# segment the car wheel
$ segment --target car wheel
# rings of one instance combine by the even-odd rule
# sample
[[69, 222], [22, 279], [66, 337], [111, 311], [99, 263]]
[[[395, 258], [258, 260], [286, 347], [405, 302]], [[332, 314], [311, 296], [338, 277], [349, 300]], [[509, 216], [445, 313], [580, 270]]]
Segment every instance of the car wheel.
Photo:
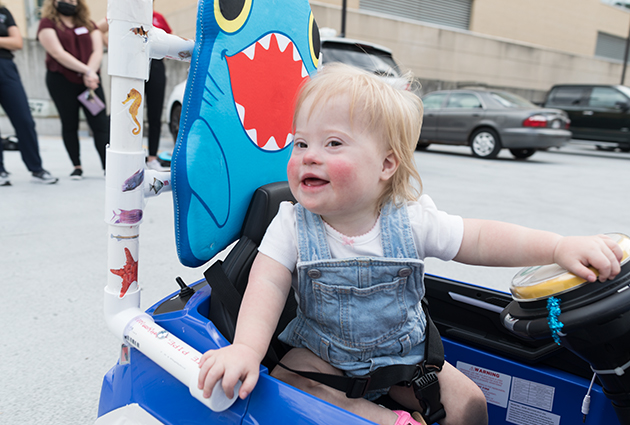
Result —
[[418, 142], [416, 146], [416, 150], [423, 150], [427, 149], [430, 145], [430, 143], [422, 142]]
[[515, 158], [520, 159], [525, 159], [531, 157], [536, 151], [536, 149], [510, 149], [510, 151]]
[[489, 159], [495, 158], [498, 154], [502, 147], [498, 134], [493, 130], [489, 128], [482, 128], [474, 131], [470, 138], [470, 144], [473, 155], [474, 155], [480, 158]]
[[178, 103], [175, 103], [171, 110], [170, 117], [169, 125], [169, 129], [173, 137], [174, 141], [177, 141], [177, 138], [179, 130], [179, 126], [182, 108], [182, 105]]

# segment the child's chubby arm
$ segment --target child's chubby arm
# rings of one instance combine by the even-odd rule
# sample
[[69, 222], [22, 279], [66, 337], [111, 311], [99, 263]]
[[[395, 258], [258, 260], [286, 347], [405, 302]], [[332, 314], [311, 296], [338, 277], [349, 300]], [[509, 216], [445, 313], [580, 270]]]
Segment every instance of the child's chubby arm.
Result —
[[291, 286], [291, 273], [284, 265], [259, 252], [252, 266], [247, 287], [239, 313], [234, 341], [232, 345], [216, 350], [209, 350], [201, 357], [198, 388], [203, 390], [203, 396], [209, 398], [216, 382], [223, 377], [222, 385], [227, 397], [232, 398], [234, 387], [239, 379], [243, 382], [238, 394], [242, 399], [246, 398], [253, 389], [258, 379], [260, 363], [264, 357], [284, 306]]
[[621, 248], [610, 238], [604, 235], [564, 237], [551, 232], [531, 229], [512, 224], [494, 221], [470, 219], [464, 219], [464, 233], [461, 248], [454, 259], [459, 262], [476, 265], [514, 267], [522, 267], [555, 263], [592, 283], [598, 277], [587, 267], [592, 266], [599, 271], [599, 280], [613, 279], [620, 271], [620, 261], [623, 255]]

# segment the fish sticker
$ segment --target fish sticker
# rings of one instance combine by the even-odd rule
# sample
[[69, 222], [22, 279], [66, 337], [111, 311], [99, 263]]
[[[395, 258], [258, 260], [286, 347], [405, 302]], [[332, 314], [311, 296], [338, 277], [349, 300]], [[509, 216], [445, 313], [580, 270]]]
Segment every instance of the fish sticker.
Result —
[[120, 269], [110, 269], [110, 272], [121, 277], [122, 281], [122, 284], [120, 293], [119, 298], [123, 298], [132, 283], [137, 282], [138, 268], [138, 261], [134, 260], [132, 255], [129, 249], [126, 246], [124, 249], [126, 260], [126, 264]]
[[149, 189], [149, 190], [154, 192], [157, 195], [160, 190], [166, 185], [168, 184], [168, 180], [167, 182], [163, 182], [154, 177], [153, 179], [153, 183], [150, 184]]
[[143, 214], [142, 209], [138, 209], [128, 210], [119, 209], [119, 213], [113, 212], [114, 215], [111, 220], [115, 224], [135, 224], [141, 221]]
[[141, 169], [128, 178], [123, 182], [122, 189], [123, 192], [131, 191], [142, 185], [144, 181], [144, 169]]
[[125, 104], [130, 101], [132, 102], [129, 108], [129, 112], [133, 120], [137, 127], [132, 130], [132, 134], [136, 135], [140, 134], [141, 129], [141, 125], [139, 122], [137, 117], [139, 112], [139, 109], [142, 104], [142, 96], [138, 90], [132, 88], [129, 92], [126, 98], [122, 103]]
[[148, 41], [148, 36], [149, 30], [145, 30], [143, 26], [139, 26], [141, 27], [135, 27], [130, 29], [130, 30], [133, 34], [138, 35], [142, 37], [145, 43], [149, 42]]
[[202, 265], [237, 238], [252, 195], [256, 188], [268, 183], [286, 180], [286, 168], [292, 145], [292, 117], [295, 98], [300, 86], [317, 71], [320, 45], [319, 32], [307, 0], [200, 0], [198, 4], [197, 33], [185, 95], [179, 135], [173, 154], [172, 173], [177, 250], [181, 262], [190, 268]]

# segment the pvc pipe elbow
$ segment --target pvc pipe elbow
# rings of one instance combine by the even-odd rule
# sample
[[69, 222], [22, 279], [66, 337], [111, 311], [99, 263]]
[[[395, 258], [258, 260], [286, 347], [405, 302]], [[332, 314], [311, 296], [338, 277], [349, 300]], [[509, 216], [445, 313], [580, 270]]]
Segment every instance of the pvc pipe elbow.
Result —
[[108, 287], [104, 288], [104, 315], [107, 326], [121, 342], [125, 343], [125, 337], [129, 324], [137, 318], [142, 317], [146, 320], [153, 321], [152, 317], [147, 314], [139, 308], [140, 302], [140, 291], [138, 288], [135, 292], [127, 293], [123, 298], [119, 298], [118, 294], [110, 291]]

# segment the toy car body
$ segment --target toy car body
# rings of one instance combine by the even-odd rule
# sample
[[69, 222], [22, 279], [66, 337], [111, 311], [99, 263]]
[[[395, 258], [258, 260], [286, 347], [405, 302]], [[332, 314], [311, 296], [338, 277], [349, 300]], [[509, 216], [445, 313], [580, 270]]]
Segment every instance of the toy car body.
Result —
[[[198, 32], [195, 44], [151, 29], [151, 0], [110, 0], [110, 73], [112, 77], [112, 138], [108, 152], [106, 182], [106, 220], [109, 226], [108, 249], [108, 284], [104, 290], [106, 323], [122, 342], [119, 360], [103, 379], [97, 425], [118, 424], [366, 424], [371, 422], [278, 381], [267, 373], [284, 353], [275, 338], [261, 368], [261, 376], [252, 394], [227, 408], [211, 410], [195, 386], [201, 352], [222, 347], [232, 341], [238, 307], [257, 247], [280, 202], [292, 199], [286, 180], [286, 163], [290, 148], [290, 130], [286, 107], [296, 92], [285, 91], [288, 80], [296, 88], [316, 70], [319, 61], [316, 25], [307, 1], [273, 0], [274, 8], [262, 0], [199, 2]], [[538, 311], [519, 311], [507, 293], [427, 275], [425, 281], [431, 314], [442, 334], [447, 360], [475, 381], [486, 394], [491, 425], [574, 424], [582, 420], [582, 399], [590, 393], [589, 423], [615, 424], [623, 409], [615, 410], [597, 382], [590, 388], [591, 371], [586, 361], [555, 343]], [[157, 195], [172, 186], [175, 205], [175, 227], [179, 258], [184, 265], [201, 266], [238, 238], [225, 260], [215, 262], [199, 281], [169, 295], [144, 312], [139, 309], [138, 264], [138, 228], [142, 219], [144, 196]], [[192, 58], [178, 140], [173, 156], [172, 175], [144, 169], [141, 124], [142, 85], [148, 74], [148, 59], [164, 57]], [[577, 310], [556, 318], [580, 316], [583, 308], [590, 310], [596, 339], [607, 333], [597, 326], [610, 323], [627, 333], [629, 263], [603, 296], [588, 294]], [[248, 67], [254, 58], [263, 62], [261, 84], [267, 90], [274, 86], [286, 97], [275, 104], [282, 113], [255, 123], [260, 131], [251, 131], [248, 115], [269, 92], [253, 90], [243, 93], [235, 83], [248, 85], [257, 68], [238, 69], [244, 64]], [[630, 353], [629, 340], [622, 332], [612, 348], [624, 355]], [[277, 329], [282, 330], [291, 319], [291, 295]], [[625, 409], [625, 392], [608, 392]], [[287, 73], [278, 85], [277, 77], [266, 75], [274, 69]], [[628, 365], [614, 364], [609, 368], [623, 372]], [[570, 333], [559, 336], [565, 345], [570, 343]], [[263, 102], [262, 112], [278, 112]], [[268, 58], [288, 64], [282, 67], [271, 64]], [[575, 330], [574, 324], [567, 320], [567, 329]], [[536, 335], [527, 335], [531, 323]]]

